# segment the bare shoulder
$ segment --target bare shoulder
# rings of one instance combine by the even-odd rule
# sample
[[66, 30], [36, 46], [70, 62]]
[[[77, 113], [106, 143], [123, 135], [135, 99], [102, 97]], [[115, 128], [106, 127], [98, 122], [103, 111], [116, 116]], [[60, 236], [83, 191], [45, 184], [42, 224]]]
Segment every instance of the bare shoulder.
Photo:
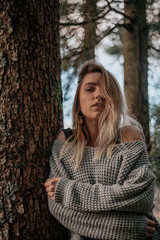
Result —
[[65, 135], [63, 130], [61, 130], [58, 134], [56, 138], [57, 140], [61, 140], [65, 141], [66, 139]]
[[139, 141], [144, 141], [144, 140], [140, 131], [138, 127], [133, 125], [129, 125], [125, 127], [122, 130], [122, 140], [125, 144], [125, 142], [136, 141], [141, 140]]

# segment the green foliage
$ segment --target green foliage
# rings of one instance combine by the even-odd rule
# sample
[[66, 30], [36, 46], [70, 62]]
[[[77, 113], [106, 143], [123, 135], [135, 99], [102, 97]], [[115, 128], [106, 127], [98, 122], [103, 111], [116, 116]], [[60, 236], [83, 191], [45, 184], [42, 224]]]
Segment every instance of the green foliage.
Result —
[[116, 45], [106, 48], [106, 52], [110, 55], [112, 56], [116, 56], [120, 57], [122, 54], [122, 46], [119, 45]]
[[60, 12], [60, 17], [64, 16], [69, 14], [68, 9], [69, 11], [69, 7], [70, 3], [69, 5], [68, 1], [64, 0], [66, 1], [60, 1], [60, 7], [61, 5], [60, 10], [59, 14]]

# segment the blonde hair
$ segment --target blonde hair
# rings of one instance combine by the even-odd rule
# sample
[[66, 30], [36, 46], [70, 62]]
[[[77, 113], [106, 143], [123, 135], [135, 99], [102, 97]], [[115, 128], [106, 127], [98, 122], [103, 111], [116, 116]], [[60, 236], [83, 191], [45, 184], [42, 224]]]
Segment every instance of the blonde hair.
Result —
[[[127, 115], [127, 106], [125, 98], [122, 93], [119, 84], [113, 75], [108, 71], [100, 64], [97, 63], [93, 60], [89, 60], [83, 64], [79, 72], [78, 79], [79, 77], [78, 86], [76, 92], [72, 110], [73, 124], [72, 129], [73, 127], [73, 135], [65, 142], [63, 146], [60, 155], [60, 159], [63, 155], [64, 151], [67, 152], [70, 147], [73, 147], [74, 149], [73, 155], [71, 160], [75, 159], [75, 168], [78, 168], [81, 164], [85, 146], [86, 146], [89, 139], [89, 133], [84, 121], [83, 125], [79, 120], [79, 114], [80, 110], [79, 95], [84, 76], [86, 76], [88, 73], [99, 72], [102, 74], [102, 81], [100, 81], [100, 90], [102, 98], [106, 100], [107, 104], [105, 104], [105, 108], [101, 114], [99, 121], [99, 134], [97, 140], [97, 144], [96, 151], [95, 160], [100, 158], [105, 151], [108, 157], [110, 157], [113, 149], [118, 139], [121, 141], [121, 133], [120, 128], [126, 125], [130, 125], [134, 124], [140, 127], [139, 123], [135, 120]], [[72, 139], [71, 144], [67, 144], [71, 139]]]

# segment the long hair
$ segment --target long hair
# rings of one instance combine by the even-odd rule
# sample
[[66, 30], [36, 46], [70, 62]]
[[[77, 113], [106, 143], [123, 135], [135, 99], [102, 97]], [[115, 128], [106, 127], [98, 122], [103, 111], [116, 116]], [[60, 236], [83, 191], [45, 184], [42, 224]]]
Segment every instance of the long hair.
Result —
[[[122, 139], [121, 133], [120, 129], [126, 125], [131, 125], [133, 124], [139, 126], [141, 130], [141, 128], [139, 123], [135, 120], [127, 115], [127, 106], [125, 98], [122, 93], [119, 84], [113, 75], [108, 71], [101, 65], [97, 63], [93, 60], [89, 60], [83, 64], [79, 72], [78, 79], [78, 85], [75, 96], [72, 110], [73, 124], [72, 128], [73, 130], [73, 135], [67, 140], [63, 146], [61, 151], [60, 158], [62, 157], [65, 149], [65, 153], [70, 147], [74, 147], [73, 155], [71, 160], [75, 159], [75, 168], [79, 167], [81, 163], [85, 147], [89, 139], [89, 133], [86, 125], [84, 119], [83, 125], [79, 120], [80, 104], [79, 97], [80, 91], [84, 76], [86, 76], [88, 73], [99, 72], [103, 75], [100, 81], [100, 87], [101, 97], [106, 101], [105, 107], [99, 118], [98, 127], [99, 125], [99, 134], [97, 140], [97, 144], [96, 151], [95, 160], [100, 158], [105, 151], [108, 157], [110, 157], [113, 149], [118, 139], [121, 141]], [[71, 144], [66, 144], [72, 139]]]

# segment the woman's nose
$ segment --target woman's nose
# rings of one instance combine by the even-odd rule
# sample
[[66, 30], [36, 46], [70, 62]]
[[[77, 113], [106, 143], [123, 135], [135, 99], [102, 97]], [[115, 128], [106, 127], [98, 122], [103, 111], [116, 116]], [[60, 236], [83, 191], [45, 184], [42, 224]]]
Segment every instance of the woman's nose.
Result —
[[95, 98], [102, 99], [101, 95], [100, 90], [98, 87], [95, 92]]

